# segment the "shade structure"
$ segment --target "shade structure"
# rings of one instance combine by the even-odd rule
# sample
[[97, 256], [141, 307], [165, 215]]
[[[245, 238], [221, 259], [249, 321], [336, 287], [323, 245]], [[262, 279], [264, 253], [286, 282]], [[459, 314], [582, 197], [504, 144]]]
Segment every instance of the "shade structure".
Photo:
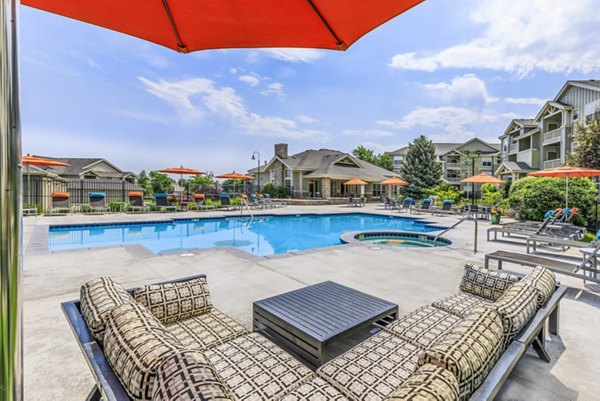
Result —
[[28, 182], [28, 199], [27, 201], [30, 208], [31, 204], [31, 192], [30, 171], [29, 166], [33, 165], [36, 166], [45, 166], [66, 167], [70, 164], [62, 162], [56, 160], [28, 155], [22, 157], [21, 164], [25, 165], [26, 167]]
[[239, 173], [237, 173], [234, 171], [230, 173], [227, 173], [216, 176], [216, 178], [222, 179], [243, 180], [251, 180], [254, 178], [251, 176], [246, 175]]
[[350, 180], [345, 182], [344, 181], [344, 185], [367, 185], [368, 183], [358, 178], [354, 178]]
[[489, 174], [484, 173], [480, 173], [480, 174], [475, 175], [462, 180], [461, 179], [461, 183], [490, 184], [504, 184], [504, 181], [489, 175]]
[[546, 177], [565, 178], [565, 208], [569, 207], [568, 206], [568, 185], [569, 177], [595, 177], [600, 176], [600, 170], [587, 168], [568, 166], [564, 166], [556, 168], [552, 168], [534, 172], [528, 174], [529, 176]]
[[400, 185], [400, 186], [409, 184], [407, 182], [397, 177], [391, 177], [387, 179], [386, 179], [381, 182], [382, 185]]
[[150, 1], [144, 0], [21, 0], [22, 4], [127, 34], [185, 53], [196, 50], [226, 48], [297, 47], [345, 50], [366, 33], [425, 0], [224, 0], [208, 1], [176, 0]]
[[[155, 171], [159, 172], [171, 174], [179, 174], [182, 181], [184, 175], [198, 175], [205, 174], [204, 172], [181, 166], [180, 167], [164, 168], [166, 169], [157, 170]], [[188, 186], [187, 195], [189, 198], [189, 188]], [[180, 195], [183, 196], [183, 194]]]

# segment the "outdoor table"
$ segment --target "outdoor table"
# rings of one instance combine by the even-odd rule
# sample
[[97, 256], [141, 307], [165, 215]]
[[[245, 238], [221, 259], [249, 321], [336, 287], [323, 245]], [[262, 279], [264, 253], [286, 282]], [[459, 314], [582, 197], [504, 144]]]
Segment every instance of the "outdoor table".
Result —
[[374, 324], [385, 325], [397, 318], [398, 305], [331, 281], [327, 281], [259, 301], [253, 303], [253, 329], [262, 333], [287, 350], [293, 353], [310, 366], [316, 368], [355, 345], [369, 335]]
[[361, 198], [356, 197], [352, 197], [351, 199], [352, 203], [353, 206], [358, 207], [362, 207], [363, 205], [363, 199]]

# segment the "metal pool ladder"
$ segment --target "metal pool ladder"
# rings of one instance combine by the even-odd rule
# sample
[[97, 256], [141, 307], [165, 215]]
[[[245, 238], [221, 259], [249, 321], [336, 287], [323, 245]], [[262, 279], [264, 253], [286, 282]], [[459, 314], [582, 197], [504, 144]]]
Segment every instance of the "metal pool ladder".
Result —
[[433, 243], [434, 248], [436, 245], [437, 240], [444, 234], [450, 230], [454, 228], [466, 220], [471, 220], [475, 223], [474, 228], [474, 253], [477, 253], [478, 237], [478, 222], [476, 218], [471, 218], [469, 215], [468, 217], [464, 217], [459, 220], [451, 226], [445, 229], [434, 238]]

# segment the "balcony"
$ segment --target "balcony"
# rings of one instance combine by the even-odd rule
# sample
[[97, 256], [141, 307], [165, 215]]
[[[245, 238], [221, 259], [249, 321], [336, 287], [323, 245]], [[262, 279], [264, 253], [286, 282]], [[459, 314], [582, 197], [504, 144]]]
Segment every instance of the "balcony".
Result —
[[570, 134], [571, 130], [571, 127], [562, 127], [557, 129], [544, 133], [543, 140], [544, 145], [552, 143], [560, 142], [564, 134], [565, 136]]
[[460, 184], [461, 177], [446, 177], [445, 179], [451, 184]]
[[461, 167], [460, 163], [456, 162], [446, 162], [445, 165], [447, 169], [461, 169]]
[[517, 153], [517, 156], [516, 161], [519, 162], [523, 162], [534, 168], [537, 168], [539, 161], [539, 150], [537, 149], [529, 149]]
[[544, 161], [544, 169], [552, 168], [556, 168], [561, 166], [561, 159], [553, 159], [555, 160], [550, 160]]
[[516, 143], [509, 145], [509, 154], [512, 154], [517, 152], [518, 148], [518, 144]]

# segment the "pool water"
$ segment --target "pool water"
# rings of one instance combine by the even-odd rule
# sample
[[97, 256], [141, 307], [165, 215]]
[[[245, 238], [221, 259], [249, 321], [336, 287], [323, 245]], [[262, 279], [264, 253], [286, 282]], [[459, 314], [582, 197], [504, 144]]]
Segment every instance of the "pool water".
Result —
[[51, 251], [132, 244], [141, 244], [155, 253], [177, 252], [194, 249], [232, 246], [259, 256], [270, 255], [321, 247], [340, 245], [340, 235], [346, 231], [369, 230], [400, 230], [416, 232], [430, 232], [443, 229], [445, 227], [434, 226], [425, 221], [404, 217], [397, 217], [368, 214], [331, 214], [329, 215], [300, 215], [215, 218], [209, 219], [187, 219], [158, 222], [84, 225], [78, 226], [51, 226], [49, 230], [49, 247]]

